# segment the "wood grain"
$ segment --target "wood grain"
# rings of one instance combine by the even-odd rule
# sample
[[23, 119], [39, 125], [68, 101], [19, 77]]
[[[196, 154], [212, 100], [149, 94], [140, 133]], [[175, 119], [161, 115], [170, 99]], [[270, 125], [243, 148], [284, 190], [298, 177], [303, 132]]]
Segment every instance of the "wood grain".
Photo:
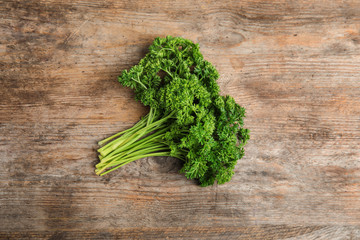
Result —
[[[0, 188], [0, 239], [40, 239], [252, 239], [360, 239], [360, 2], [341, 0], [273, 1], [257, 0], [235, 1], [111, 1], [69, 1], [65, 0], [19, 1], [2, 0], [0, 4]], [[134, 100], [132, 91], [117, 84], [116, 77], [123, 70], [137, 63], [145, 54], [154, 37], [168, 35], [181, 36], [199, 43], [204, 56], [216, 66], [221, 76], [218, 82], [223, 94], [231, 94], [247, 111], [246, 125], [251, 131], [251, 140], [246, 147], [246, 155], [238, 164], [232, 181], [226, 184], [203, 188], [178, 173], [182, 163], [173, 158], [148, 158], [134, 162], [104, 177], [97, 177], [94, 172], [96, 142], [118, 131], [132, 126], [148, 110]]]

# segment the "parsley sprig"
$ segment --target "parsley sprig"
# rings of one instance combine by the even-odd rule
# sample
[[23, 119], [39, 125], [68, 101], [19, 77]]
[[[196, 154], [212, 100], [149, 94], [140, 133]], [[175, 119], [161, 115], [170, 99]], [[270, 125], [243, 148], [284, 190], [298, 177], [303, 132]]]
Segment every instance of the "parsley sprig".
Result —
[[249, 130], [242, 127], [245, 114], [245, 109], [237, 104], [232, 97], [219, 95], [219, 87], [216, 81], [220, 75], [211, 63], [205, 60], [200, 52], [198, 44], [183, 38], [169, 36], [165, 38], [156, 38], [149, 48], [149, 53], [136, 65], [129, 70], [124, 70], [118, 79], [121, 84], [134, 90], [136, 99], [150, 107], [150, 112], [131, 128], [116, 134], [98, 143], [102, 147], [98, 149], [100, 162], [96, 166], [96, 173], [102, 176], [124, 165], [141, 158], [157, 156], [169, 156], [181, 159], [184, 163], [180, 172], [190, 179], [198, 179], [202, 187], [212, 185], [216, 180], [219, 185], [227, 182], [232, 178], [236, 162], [244, 156], [244, 146], [249, 138]]

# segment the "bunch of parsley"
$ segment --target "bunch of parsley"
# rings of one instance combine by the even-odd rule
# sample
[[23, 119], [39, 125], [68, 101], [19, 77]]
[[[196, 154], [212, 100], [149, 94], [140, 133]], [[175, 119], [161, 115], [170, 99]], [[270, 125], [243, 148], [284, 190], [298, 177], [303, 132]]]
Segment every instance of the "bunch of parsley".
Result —
[[169, 156], [181, 159], [184, 163], [181, 171], [187, 178], [199, 180], [202, 187], [214, 184], [215, 180], [221, 185], [232, 178], [237, 160], [242, 158], [244, 154], [244, 146], [249, 138], [249, 130], [242, 127], [245, 114], [245, 109], [237, 104], [232, 97], [219, 95], [219, 87], [216, 81], [220, 75], [211, 63], [205, 60], [199, 50], [199, 45], [183, 38], [169, 36], [165, 38], [156, 38], [149, 48], [149, 53], [128, 71], [124, 70], [118, 79], [121, 84], [134, 90], [137, 99], [150, 108], [150, 112], [131, 128], [107, 138], [99, 143], [102, 147], [98, 149], [100, 162], [96, 166], [97, 175], [103, 175], [137, 159], [154, 156]]

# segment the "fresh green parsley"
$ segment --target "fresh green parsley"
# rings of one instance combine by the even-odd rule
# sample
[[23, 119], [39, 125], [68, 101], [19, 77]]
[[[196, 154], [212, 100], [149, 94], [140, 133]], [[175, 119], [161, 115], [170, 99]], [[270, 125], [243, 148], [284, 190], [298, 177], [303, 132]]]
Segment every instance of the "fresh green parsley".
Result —
[[203, 58], [198, 45], [189, 40], [179, 37], [169, 37], [163, 38], [156, 38], [150, 47], [148, 54], [129, 70], [124, 70], [118, 79], [121, 84], [134, 90], [137, 99], [150, 108], [150, 112], [131, 128], [116, 134], [98, 143], [102, 147], [98, 149], [100, 162], [96, 166], [96, 173], [101, 176], [133, 161], [146, 157], [161, 156], [170, 156], [183, 160], [183, 166], [180, 172], [190, 179], [197, 179], [201, 186], [213, 185], [216, 180], [219, 185], [227, 182], [232, 178], [237, 161], [244, 156], [244, 146], [249, 138], [249, 130], [242, 127], [245, 114], [245, 109], [237, 104], [232, 97], [219, 95], [219, 87], [216, 81], [219, 75], [214, 66]]

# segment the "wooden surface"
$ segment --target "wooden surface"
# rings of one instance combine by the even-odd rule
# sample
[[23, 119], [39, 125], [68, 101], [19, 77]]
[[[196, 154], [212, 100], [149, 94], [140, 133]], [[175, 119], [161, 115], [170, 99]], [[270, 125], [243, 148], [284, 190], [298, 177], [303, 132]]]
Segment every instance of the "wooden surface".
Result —
[[[0, 238], [19, 239], [39, 238], [52, 239], [260, 239], [360, 239], [360, 2], [343, 0], [294, 1], [288, 0], [202, 1], [198, 0], [160, 1], [86, 1], [68, 0], [19, 1], [1, 0], [0, 5], [0, 132]], [[246, 155], [238, 164], [232, 181], [224, 185], [201, 188], [178, 172], [181, 162], [171, 158], [150, 158], [137, 161], [104, 177], [97, 177], [94, 172], [96, 142], [118, 131], [132, 126], [148, 110], [133, 99], [132, 91], [117, 84], [116, 75], [137, 63], [146, 53], [149, 45], [156, 36], [182, 36], [199, 43], [204, 56], [216, 66], [221, 76], [218, 82], [223, 94], [231, 94], [247, 111], [246, 125], [251, 131], [251, 139], [246, 147]]]

